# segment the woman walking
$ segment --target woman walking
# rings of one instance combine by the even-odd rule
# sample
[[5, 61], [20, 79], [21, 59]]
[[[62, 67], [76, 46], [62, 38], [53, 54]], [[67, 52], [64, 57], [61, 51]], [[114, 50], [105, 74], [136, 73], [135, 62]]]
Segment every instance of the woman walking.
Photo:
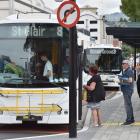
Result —
[[90, 67], [89, 65], [89, 72], [88, 74], [92, 76], [90, 80], [86, 83], [88, 84], [83, 86], [87, 91], [88, 95], [87, 93], [87, 103], [88, 101], [87, 107], [91, 109], [92, 110], [93, 118], [94, 126], [100, 126], [101, 124], [101, 119], [100, 104], [102, 103], [99, 103], [103, 100], [105, 100], [105, 92], [100, 76], [96, 73], [98, 73], [98, 68], [95, 66], [91, 65]]

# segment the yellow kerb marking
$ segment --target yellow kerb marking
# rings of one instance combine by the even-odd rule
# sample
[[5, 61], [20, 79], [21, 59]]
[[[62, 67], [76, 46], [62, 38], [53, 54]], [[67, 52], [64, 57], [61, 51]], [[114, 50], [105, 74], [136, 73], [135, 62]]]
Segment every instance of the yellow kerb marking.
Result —
[[[105, 126], [120, 126], [124, 123], [122, 122], [106, 122], [102, 124]], [[133, 126], [140, 126], [140, 122], [136, 122], [129, 125]]]

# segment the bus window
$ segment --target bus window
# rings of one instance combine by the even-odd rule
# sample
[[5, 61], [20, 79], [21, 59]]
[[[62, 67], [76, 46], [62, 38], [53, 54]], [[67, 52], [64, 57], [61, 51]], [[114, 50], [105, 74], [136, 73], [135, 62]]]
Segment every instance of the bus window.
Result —
[[[49, 60], [51, 61], [53, 69], [53, 78], [50, 82], [68, 82], [68, 77], [69, 71], [65, 76], [63, 70], [64, 63], [66, 56], [66, 52], [65, 52], [69, 46], [69, 34], [68, 30], [63, 28], [59, 25], [58, 24], [54, 24], [36, 23], [31, 24], [22, 23], [24, 24], [14, 23], [16, 24], [0, 25], [0, 27], [1, 31], [6, 30], [6, 32], [1, 32], [0, 35], [1, 40], [0, 41], [1, 46], [1, 51], [0, 55], [4, 55], [8, 57], [19, 66], [23, 70], [23, 74], [19, 76], [18, 74], [17, 76], [24, 79], [29, 79], [30, 82], [35, 81], [40, 83], [45, 81], [48, 82], [48, 80], [43, 77], [43, 73], [45, 65], [45, 62], [42, 61], [40, 55], [43, 53], [47, 55]], [[3, 66], [1, 63], [0, 67], [2, 68]], [[10, 75], [9, 71], [7, 71], [7, 75], [9, 73]], [[3, 74], [3, 69], [1, 71]]]

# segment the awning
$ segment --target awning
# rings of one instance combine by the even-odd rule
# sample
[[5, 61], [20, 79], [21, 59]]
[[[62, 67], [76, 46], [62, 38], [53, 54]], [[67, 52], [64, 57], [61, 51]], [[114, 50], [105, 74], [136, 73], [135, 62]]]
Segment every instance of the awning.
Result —
[[124, 42], [129, 45], [135, 48], [134, 57], [134, 78], [136, 81], [136, 48], [139, 48], [140, 46], [140, 23], [136, 22], [125, 22], [127, 23], [123, 22], [122, 23], [120, 22], [112, 24], [108, 25], [111, 27], [106, 27], [106, 31], [107, 35], [112, 35], [115, 37], [113, 38], [118, 38], [119, 40]]
[[116, 25], [116, 23], [112, 24], [111, 25], [110, 27], [106, 27], [106, 31], [107, 35], [112, 35], [115, 37], [113, 38], [117, 38], [121, 41], [125, 42], [127, 44], [132, 46], [133, 47], [140, 47], [140, 23], [132, 22], [124, 23], [123, 21], [122, 25], [117, 23]]

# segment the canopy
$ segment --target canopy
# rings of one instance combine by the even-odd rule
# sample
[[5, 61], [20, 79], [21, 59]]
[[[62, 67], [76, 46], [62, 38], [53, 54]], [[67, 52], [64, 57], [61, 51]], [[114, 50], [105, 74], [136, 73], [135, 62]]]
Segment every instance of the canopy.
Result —
[[[134, 68], [136, 68], [136, 48], [139, 48], [140, 46], [140, 23], [136, 22], [121, 22], [115, 23], [115, 21], [112, 25], [112, 23], [108, 25], [111, 27], [106, 27], [106, 32], [108, 35], [112, 35], [115, 37], [113, 38], [118, 38], [119, 40], [124, 42], [129, 45], [130, 45], [135, 48], [134, 61]], [[136, 71], [134, 71], [135, 73], [135, 80], [136, 78]]]
[[140, 23], [134, 22], [119, 22], [117, 23], [113, 22], [115, 23], [108, 25], [111, 27], [106, 27], [106, 31], [108, 35], [113, 35], [114, 37], [119, 39], [119, 40], [124, 42], [133, 47], [140, 47]]

